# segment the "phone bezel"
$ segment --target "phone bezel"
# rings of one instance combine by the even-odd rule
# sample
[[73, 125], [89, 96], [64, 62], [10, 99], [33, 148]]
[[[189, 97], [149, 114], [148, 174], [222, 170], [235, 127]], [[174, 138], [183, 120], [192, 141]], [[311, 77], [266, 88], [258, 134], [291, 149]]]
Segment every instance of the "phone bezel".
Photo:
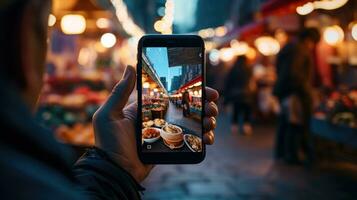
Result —
[[142, 74], [141, 68], [142, 64], [142, 49], [145, 47], [198, 47], [202, 48], [202, 93], [202, 115], [201, 126], [202, 130], [201, 137], [203, 139], [204, 130], [203, 123], [203, 118], [205, 115], [205, 104], [206, 94], [205, 90], [206, 82], [205, 53], [205, 49], [204, 42], [202, 38], [196, 35], [145, 35], [139, 40], [137, 58], [137, 90], [138, 108], [136, 129], [137, 147], [138, 154], [141, 161], [146, 164], [194, 164], [199, 163], [203, 161], [205, 157], [206, 148], [204, 144], [202, 144], [202, 152], [175, 152], [169, 153], [165, 152], [143, 152], [142, 149], [141, 133], [142, 129], [142, 117], [141, 119], [142, 111], [142, 78], [141, 80]]

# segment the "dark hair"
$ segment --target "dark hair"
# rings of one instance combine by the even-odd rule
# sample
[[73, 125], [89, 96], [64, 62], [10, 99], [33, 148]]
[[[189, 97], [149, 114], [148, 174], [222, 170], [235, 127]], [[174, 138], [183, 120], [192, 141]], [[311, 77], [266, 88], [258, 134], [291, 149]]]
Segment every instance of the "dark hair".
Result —
[[0, 26], [2, 29], [0, 32], [0, 53], [1, 69], [0, 73], [4, 76], [0, 78], [4, 78], [13, 82], [21, 89], [25, 87], [24, 75], [22, 72], [21, 65], [22, 67], [20, 56], [21, 47], [20, 44], [20, 25], [22, 16], [26, 5], [29, 1], [18, 1], [11, 3], [5, 3], [0, 9]]
[[[34, 4], [36, 8], [35, 15], [41, 13], [36, 10], [40, 11], [41, 5], [45, 5], [44, 0], [1, 0], [0, 7], [0, 27], [2, 27], [0, 33], [0, 61], [1, 66], [0, 73], [1, 77], [0, 78], [5, 79], [16, 85], [20, 89], [24, 89], [26, 86], [24, 73], [22, 68], [23, 66], [22, 60], [20, 59], [21, 55], [21, 42], [20, 38], [21, 34], [21, 21], [25, 11], [25, 9], [30, 3]], [[40, 28], [39, 23], [34, 24], [36, 30]], [[38, 33], [40, 34], [40, 30]]]
[[313, 27], [309, 27], [311, 28], [305, 28], [301, 30], [298, 36], [300, 40], [306, 40], [308, 39], [313, 41], [314, 43], [318, 43], [320, 39], [320, 33], [318, 29]]

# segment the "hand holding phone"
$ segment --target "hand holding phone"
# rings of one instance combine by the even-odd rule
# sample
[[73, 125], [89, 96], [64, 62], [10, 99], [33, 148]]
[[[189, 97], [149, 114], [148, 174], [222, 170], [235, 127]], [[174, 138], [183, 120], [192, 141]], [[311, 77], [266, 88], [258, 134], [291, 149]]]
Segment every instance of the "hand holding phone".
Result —
[[[129, 96], [134, 88], [136, 79], [136, 74], [135, 70], [132, 66], [128, 66], [126, 69], [122, 79], [114, 88], [111, 94], [105, 103], [97, 111], [93, 117], [93, 122], [95, 134], [96, 146], [107, 152], [110, 157], [119, 165], [132, 175], [136, 181], [141, 182], [150, 172], [153, 166], [144, 164], [139, 160], [136, 144], [136, 135], [135, 131], [138, 118], [137, 115], [137, 105], [133, 104], [126, 106]], [[207, 87], [206, 92], [205, 121], [204, 125], [206, 132], [203, 137], [203, 142], [206, 144], [212, 144], [214, 140], [214, 135], [213, 130], [215, 126], [215, 122], [214, 118], [218, 113], [217, 106], [212, 102], [218, 100], [218, 95], [217, 91]]]
[[205, 113], [206, 109], [205, 73], [204, 56], [204, 42], [199, 36], [193, 35], [146, 35], [139, 41], [138, 52], [137, 79], [138, 101], [138, 119], [136, 127], [138, 152], [140, 160], [145, 163], [156, 164], [189, 164], [201, 162], [205, 156], [205, 146], [201, 139], [209, 137], [213, 138], [213, 134], [209, 133], [210, 136], [204, 136], [208, 125], [208, 130], [215, 128], [215, 119]]

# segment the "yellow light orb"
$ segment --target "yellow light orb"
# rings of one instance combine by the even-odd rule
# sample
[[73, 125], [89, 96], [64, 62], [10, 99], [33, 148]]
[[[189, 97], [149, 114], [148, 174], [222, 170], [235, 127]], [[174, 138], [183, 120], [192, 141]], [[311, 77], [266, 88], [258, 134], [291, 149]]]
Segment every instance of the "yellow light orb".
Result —
[[227, 28], [224, 26], [219, 26], [221, 27], [217, 27], [215, 30], [215, 35], [218, 37], [223, 37], [227, 32]]
[[160, 32], [161, 32], [163, 31], [163, 27], [164, 25], [162, 20], [159, 20], [154, 23], [154, 27], [155, 31]]
[[143, 88], [147, 88], [146, 89], [150, 87], [150, 84], [148, 82], [144, 82], [143, 84]]
[[101, 29], [105, 29], [110, 27], [110, 20], [106, 18], [100, 18], [98, 19], [97, 19], [96, 23], [97, 27]]
[[52, 14], [50, 14], [48, 20], [48, 26], [52, 27], [53, 26], [55, 25], [56, 21], [56, 17]]
[[233, 49], [231, 48], [222, 48], [219, 53], [219, 57], [222, 61], [227, 62], [233, 59], [235, 54]]
[[296, 8], [296, 12], [300, 15], [306, 15], [310, 13], [314, 10], [314, 4], [311, 2], [309, 2], [303, 5], [304, 6], [299, 6]]
[[258, 38], [257, 38], [254, 43], [257, 48], [259, 52], [265, 56], [269, 56], [276, 55], [280, 50], [280, 45], [278, 41], [272, 37], [268, 36], [263, 36]]
[[326, 43], [330, 45], [336, 45], [341, 42], [343, 41], [344, 37], [344, 33], [341, 27], [335, 25], [326, 28], [323, 33], [323, 37]]
[[351, 32], [353, 39], [357, 41], [357, 23], [353, 25], [352, 28]]
[[101, 44], [104, 46], [102, 47], [109, 48], [113, 47], [116, 43], [116, 38], [114, 34], [110, 33], [106, 33], [102, 35], [101, 40]]
[[81, 15], [77, 14], [70, 14], [62, 17], [61, 24], [62, 31], [66, 34], [79, 34], [83, 33], [86, 29], [86, 22], [85, 18]]

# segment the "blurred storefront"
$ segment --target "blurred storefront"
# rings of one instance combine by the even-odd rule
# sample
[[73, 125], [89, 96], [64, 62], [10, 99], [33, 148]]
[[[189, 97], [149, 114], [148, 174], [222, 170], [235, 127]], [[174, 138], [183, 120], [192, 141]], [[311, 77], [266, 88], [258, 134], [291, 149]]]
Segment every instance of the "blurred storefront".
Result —
[[[316, 48], [314, 57], [315, 62], [314, 77], [313, 83], [316, 90], [315, 101], [315, 113], [311, 123], [311, 131], [322, 143], [318, 143], [316, 148], [321, 150], [322, 154], [341, 153], [344, 158], [355, 161], [357, 142], [357, 84], [356, 80], [357, 74], [357, 40], [356, 36], [357, 24], [356, 11], [357, 6], [355, 1], [342, 0], [324, 1], [298, 0], [270, 0], [263, 3], [252, 21], [242, 26], [224, 26], [216, 28], [209, 28], [198, 31], [199, 36], [205, 38], [209, 61], [208, 74], [212, 73], [210, 77], [219, 77], [223, 78], [235, 62], [236, 58], [241, 55], [247, 56], [253, 68], [254, 75], [258, 88], [256, 96], [257, 111], [255, 116], [256, 120], [265, 120], [264, 115], [274, 115], [279, 112], [279, 106], [271, 91], [276, 79], [275, 66], [276, 56], [286, 43], [295, 39], [299, 31], [304, 27], [315, 27], [319, 29], [321, 34], [321, 40]], [[212, 81], [213, 85], [223, 92], [223, 85], [218, 81]], [[326, 151], [333, 146], [333, 151]]]
[[91, 122], [92, 115], [107, 97], [114, 84], [120, 79], [126, 65], [136, 65], [136, 42], [143, 33], [141, 29], [134, 24], [128, 13], [123, 1], [97, 0], [72, 0], [66, 1], [54, 0], [52, 12], [49, 19], [49, 46], [47, 58], [47, 71], [45, 79], [45, 86], [41, 97], [38, 117], [47, 127], [54, 129], [58, 139], [69, 144], [89, 146], [94, 144], [94, 137]]

